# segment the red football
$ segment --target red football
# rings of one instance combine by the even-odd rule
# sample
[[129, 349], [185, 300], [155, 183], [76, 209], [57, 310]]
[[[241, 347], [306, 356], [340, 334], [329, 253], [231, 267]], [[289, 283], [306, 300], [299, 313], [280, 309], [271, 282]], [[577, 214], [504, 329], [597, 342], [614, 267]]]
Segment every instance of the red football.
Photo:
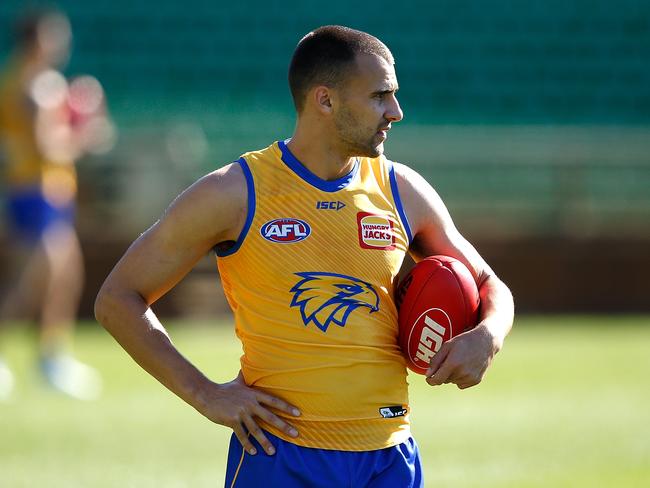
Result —
[[446, 256], [439, 255], [429, 257], [416, 264], [397, 287], [396, 302], [398, 309], [399, 343], [407, 362], [409, 369], [420, 374], [425, 374], [431, 359], [445, 341], [475, 326], [478, 320], [479, 294], [475, 280], [465, 265], [456, 259]]

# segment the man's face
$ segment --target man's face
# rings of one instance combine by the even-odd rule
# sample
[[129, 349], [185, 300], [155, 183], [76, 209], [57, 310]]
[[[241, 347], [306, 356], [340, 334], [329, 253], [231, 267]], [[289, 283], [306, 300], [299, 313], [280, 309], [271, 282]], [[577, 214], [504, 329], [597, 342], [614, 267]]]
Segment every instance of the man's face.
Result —
[[356, 57], [356, 70], [350, 73], [338, 89], [339, 103], [334, 112], [334, 123], [341, 143], [344, 149], [351, 156], [377, 157], [383, 153], [384, 149], [383, 145], [392, 122], [396, 122], [402, 119], [403, 114], [396, 97], [398, 86], [394, 67], [380, 56], [363, 54]]
[[67, 18], [62, 15], [58, 14], [52, 14], [42, 19], [37, 28], [37, 45], [40, 56], [44, 63], [54, 67], [61, 66], [67, 63], [70, 55], [70, 49], [72, 37], [70, 24]]

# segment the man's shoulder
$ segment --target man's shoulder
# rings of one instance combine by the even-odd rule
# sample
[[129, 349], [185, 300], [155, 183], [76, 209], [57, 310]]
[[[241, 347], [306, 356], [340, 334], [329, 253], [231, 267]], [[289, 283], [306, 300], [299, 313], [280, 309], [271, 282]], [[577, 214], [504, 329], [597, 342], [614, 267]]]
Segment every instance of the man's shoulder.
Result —
[[276, 141], [265, 148], [245, 152], [236, 160], [217, 169], [207, 174], [195, 182], [190, 188], [196, 193], [207, 196], [210, 200], [217, 192], [221, 200], [225, 198], [236, 202], [245, 202], [252, 179], [252, 172], [258, 164], [263, 164], [271, 160], [281, 158], [281, 152]]
[[247, 185], [244, 170], [239, 160], [225, 165], [207, 174], [195, 182], [189, 189], [198, 194], [205, 197], [210, 200], [234, 199], [237, 200], [244, 193], [244, 198]]
[[397, 162], [386, 158], [386, 163], [390, 171], [394, 174], [394, 178], [399, 189], [400, 194], [406, 193], [417, 192], [418, 188], [421, 189], [424, 179], [418, 172], [409, 166], [401, 162]]
[[240, 165], [236, 162], [226, 165], [207, 174], [200, 178], [182, 192], [166, 210], [162, 220], [172, 222], [175, 227], [181, 229], [186, 237], [191, 234], [211, 241], [215, 244], [222, 241], [235, 239], [246, 215], [248, 193], [246, 179]]
[[215, 170], [209, 173], [197, 181], [194, 186], [205, 188], [208, 192], [215, 191], [223, 192], [236, 198], [242, 196], [246, 197], [246, 191], [250, 183], [252, 169], [259, 164], [266, 162], [270, 159], [282, 157], [280, 151], [277, 141], [265, 148], [261, 149], [244, 152], [238, 159]]
[[277, 141], [275, 141], [266, 148], [248, 151], [242, 154], [238, 160], [238, 162], [244, 161], [248, 165], [252, 164], [254, 165], [260, 162], [266, 161], [270, 158], [281, 158], [281, 151]]

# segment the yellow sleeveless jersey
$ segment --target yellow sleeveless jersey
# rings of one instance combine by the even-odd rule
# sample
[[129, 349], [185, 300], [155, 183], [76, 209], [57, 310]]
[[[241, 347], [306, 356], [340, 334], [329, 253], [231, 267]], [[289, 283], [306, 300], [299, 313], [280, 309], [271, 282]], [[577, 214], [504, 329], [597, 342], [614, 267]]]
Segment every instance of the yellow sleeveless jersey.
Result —
[[[33, 109], [29, 106], [27, 89], [22, 79], [16, 62], [12, 60], [0, 79], [0, 163], [5, 162], [4, 174], [0, 175], [6, 182], [11, 190], [19, 191], [24, 188], [42, 188], [45, 194], [55, 193], [52, 204], [63, 198], [65, 204], [76, 195], [77, 183], [75, 168], [71, 161], [51, 161], [43, 153], [37, 140]], [[48, 191], [48, 187], [54, 187], [54, 191]]]
[[298, 407], [303, 415], [286, 419], [299, 430], [299, 438], [292, 438], [263, 422], [263, 428], [292, 443], [308, 447], [353, 451], [376, 450], [401, 443], [409, 437], [409, 411], [405, 363], [397, 342], [397, 313], [393, 298], [393, 284], [410, 242], [410, 230], [399, 199], [392, 163], [385, 158], [357, 158], [352, 172], [337, 181], [328, 181], [320, 179], [299, 162], [282, 141], [263, 150], [245, 154], [239, 161], [248, 183], [248, 213], [244, 228], [235, 245], [225, 252], [216, 252], [224, 290], [235, 316], [237, 334], [243, 345], [241, 368], [247, 384], [279, 397]]

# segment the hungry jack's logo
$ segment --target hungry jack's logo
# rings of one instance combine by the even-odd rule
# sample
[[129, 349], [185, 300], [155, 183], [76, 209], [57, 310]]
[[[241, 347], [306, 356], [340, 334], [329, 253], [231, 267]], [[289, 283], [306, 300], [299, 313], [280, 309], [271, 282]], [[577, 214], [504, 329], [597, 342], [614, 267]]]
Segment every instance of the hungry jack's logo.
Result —
[[365, 249], [391, 250], [395, 249], [395, 238], [393, 228], [393, 222], [388, 216], [375, 214], [364, 212], [357, 212], [358, 233], [360, 246]]

